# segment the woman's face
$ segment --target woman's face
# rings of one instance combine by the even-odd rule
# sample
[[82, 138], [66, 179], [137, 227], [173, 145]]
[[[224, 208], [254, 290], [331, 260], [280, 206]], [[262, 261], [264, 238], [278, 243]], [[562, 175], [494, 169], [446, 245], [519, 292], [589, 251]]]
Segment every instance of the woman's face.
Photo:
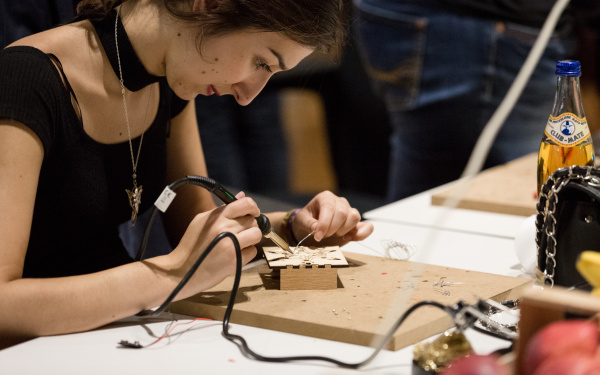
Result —
[[166, 74], [169, 85], [180, 98], [190, 101], [198, 95], [233, 95], [240, 105], [248, 105], [264, 87], [269, 79], [274, 73], [293, 68], [314, 50], [290, 40], [277, 33], [249, 31], [231, 33], [215, 37], [205, 37], [202, 41], [200, 53], [196, 46], [196, 36], [189, 30], [179, 32], [177, 39], [171, 45], [166, 55], [165, 64]]

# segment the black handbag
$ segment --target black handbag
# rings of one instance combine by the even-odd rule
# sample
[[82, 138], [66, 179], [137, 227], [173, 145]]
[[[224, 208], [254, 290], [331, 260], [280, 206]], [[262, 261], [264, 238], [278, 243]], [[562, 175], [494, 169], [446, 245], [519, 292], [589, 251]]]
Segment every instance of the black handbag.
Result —
[[579, 254], [583, 251], [589, 250], [600, 251], [600, 169], [584, 166], [573, 166], [556, 170], [548, 179], [541, 189], [537, 204], [536, 231], [537, 259], [537, 276], [539, 281], [551, 286], [555, 285], [585, 289], [590, 289], [585, 280], [576, 269], [576, 264]]

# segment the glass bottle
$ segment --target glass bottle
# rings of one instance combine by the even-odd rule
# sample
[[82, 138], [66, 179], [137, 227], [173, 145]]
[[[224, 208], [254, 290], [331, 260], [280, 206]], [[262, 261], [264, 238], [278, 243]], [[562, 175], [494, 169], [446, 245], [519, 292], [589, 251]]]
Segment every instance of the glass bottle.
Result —
[[579, 82], [581, 74], [581, 66], [579, 61], [571, 60], [558, 61], [556, 66], [557, 84], [554, 104], [543, 135], [538, 156], [537, 183], [537, 191], [539, 196], [541, 188], [551, 174], [557, 169], [574, 165], [594, 166], [594, 149], [590, 132], [582, 106]]

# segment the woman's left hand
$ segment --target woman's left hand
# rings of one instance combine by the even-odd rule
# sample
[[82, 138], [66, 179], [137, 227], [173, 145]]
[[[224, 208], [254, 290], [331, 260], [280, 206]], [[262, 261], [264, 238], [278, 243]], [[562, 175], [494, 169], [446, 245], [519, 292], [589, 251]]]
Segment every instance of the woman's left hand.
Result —
[[345, 198], [339, 197], [328, 191], [324, 191], [315, 196], [308, 204], [297, 213], [292, 222], [292, 228], [295, 237], [299, 242], [309, 234], [314, 232], [314, 235], [302, 242], [303, 245], [315, 245], [317, 242], [319, 246], [336, 245], [340, 246], [351, 241], [359, 241], [364, 239], [372, 233], [374, 229], [372, 223], [361, 222], [361, 216], [357, 209], [353, 208]]

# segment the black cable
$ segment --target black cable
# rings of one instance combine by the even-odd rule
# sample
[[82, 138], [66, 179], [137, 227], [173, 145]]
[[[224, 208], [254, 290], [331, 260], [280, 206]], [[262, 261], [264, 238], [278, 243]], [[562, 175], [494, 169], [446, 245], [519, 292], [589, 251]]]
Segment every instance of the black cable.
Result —
[[[332, 363], [345, 368], [357, 369], [369, 363], [388, 343], [393, 336], [394, 332], [396, 331], [409, 315], [419, 308], [425, 306], [432, 306], [440, 308], [447, 311], [447, 307], [435, 301], [422, 301], [410, 307], [399, 319], [394, 326], [388, 333], [384, 339], [371, 355], [366, 360], [356, 363], [349, 363], [337, 360], [333, 358], [321, 356], [299, 356], [277, 357], [268, 357], [260, 355], [250, 349], [245, 339], [238, 335], [229, 334], [228, 328], [229, 318], [232, 311], [233, 305], [228, 305], [225, 314], [223, 324], [223, 330], [222, 335], [227, 339], [231, 341], [238, 346], [243, 354], [248, 357], [254, 359], [267, 362], [278, 362], [276, 363], [286, 362], [310, 360], [324, 361]], [[230, 302], [235, 299], [234, 297]]]
[[[332, 363], [345, 368], [357, 369], [370, 363], [389, 342], [392, 338], [394, 333], [411, 314], [418, 309], [424, 306], [431, 306], [436, 307], [445, 311], [450, 315], [454, 317], [465, 305], [461, 303], [451, 307], [446, 306], [435, 301], [422, 301], [415, 304], [405, 311], [388, 332], [384, 338], [369, 357], [363, 361], [355, 363], [344, 362], [333, 358], [322, 356], [299, 356], [269, 357], [258, 354], [249, 348], [247, 342], [243, 337], [229, 333], [229, 323], [239, 288], [242, 271], [242, 257], [240, 245], [235, 235], [229, 232], [224, 232], [216, 236], [198, 258], [188, 272], [169, 296], [158, 309], [154, 311], [144, 312], [144, 315], [157, 315], [165, 311], [168, 306], [180, 291], [187, 283], [206, 257], [223, 238], [230, 238], [234, 246], [236, 257], [236, 269], [233, 286], [223, 319], [222, 326], [222, 335], [227, 339], [237, 345], [243, 355], [249, 358], [261, 361], [279, 363], [297, 361], [323, 361]], [[131, 344], [126, 341], [121, 341], [120, 344], [125, 347], [136, 348], [142, 348], [142, 346]], [[481, 332], [490, 334], [495, 337], [499, 337], [489, 332], [474, 328]]]
[[[240, 245], [236, 237], [231, 232], [223, 232], [214, 238], [198, 258], [174, 290], [158, 309], [145, 311], [138, 314], [144, 316], [148, 315], [155, 316], [165, 311], [168, 306], [176, 296], [187, 283], [207, 256], [222, 239], [226, 237], [230, 238], [234, 245], [236, 257], [236, 269], [233, 286], [223, 320], [222, 327], [222, 335], [227, 339], [237, 345], [241, 352], [246, 356], [260, 361], [281, 363], [282, 362], [313, 360], [330, 362], [341, 367], [356, 369], [369, 363], [386, 346], [393, 336], [394, 333], [409, 315], [419, 308], [427, 305], [437, 307], [453, 315], [454, 309], [446, 306], [434, 301], [422, 301], [412, 306], [397, 320], [395, 324], [372, 354], [366, 360], [356, 363], [348, 363], [331, 358], [322, 356], [299, 356], [277, 357], [269, 357], [260, 355], [250, 349], [246, 341], [243, 337], [229, 333], [229, 323], [237, 295], [241, 279], [242, 269], [242, 257]], [[120, 345], [130, 347], [137, 347], [135, 346], [129, 346], [127, 341], [121, 341]]]
[[[222, 200], [224, 199], [224, 195], [230, 194], [221, 187], [215, 180], [202, 176], [189, 175], [168, 185], [168, 189], [173, 191], [185, 184], [191, 184], [202, 187], [210, 191]], [[134, 261], [140, 261], [143, 257], [147, 247], [150, 232], [151, 232], [154, 220], [159, 211], [156, 205], [152, 205], [150, 216], [143, 235]]]
[[[167, 298], [156, 310], [145, 310], [137, 314], [139, 316], [156, 316], [164, 312], [172, 301], [188, 282], [207, 256], [219, 242], [225, 237], [229, 237], [232, 241], [236, 250], [236, 278], [241, 279], [241, 267], [242, 262], [241, 257], [241, 251], [239, 243], [236, 237], [231, 232], [222, 232], [214, 238], [200, 255], [186, 274]], [[233, 287], [236, 291], [239, 284], [239, 280], [237, 280], [237, 285], [235, 282]], [[237, 270], [239, 267], [239, 277]]]
[[[208, 177], [193, 175], [189, 175], [170, 184], [165, 190], [169, 189], [173, 191], [185, 184], [190, 184], [202, 187], [208, 190], [220, 199], [223, 203], [228, 204], [236, 200], [236, 198], [221, 185], [214, 180]], [[153, 205], [149, 218], [134, 260], [138, 261], [142, 260], [145, 253], [149, 239], [149, 235], [152, 229], [153, 223], [159, 211], [157, 206]], [[265, 215], [262, 214], [256, 218], [258, 226], [264, 236], [270, 232], [271, 232], [271, 224], [269, 220]]]
[[[239, 244], [236, 237], [228, 232], [220, 234], [214, 238], [204, 251], [198, 258], [180, 282], [165, 301], [155, 310], [144, 310], [135, 315], [142, 316], [157, 316], [166, 310], [168, 306], [173, 300], [193, 275], [205, 258], [221, 239], [229, 236], [239, 249]], [[189, 175], [170, 184], [165, 190], [169, 189], [173, 191], [185, 184], [190, 184], [202, 187], [208, 190], [215, 195], [222, 201], [227, 204], [237, 199], [221, 185], [214, 180], [208, 177], [193, 175]], [[154, 221], [159, 211], [157, 206], [153, 205], [148, 222], [144, 231], [135, 259], [135, 261], [140, 261], [144, 256]], [[261, 214], [257, 219], [258, 226], [263, 234], [271, 231], [271, 226], [270, 222], [266, 216]], [[238, 260], [241, 269], [241, 249]]]
[[[355, 363], [350, 363], [323, 356], [297, 356], [271, 357], [263, 356], [251, 350], [243, 337], [229, 333], [229, 323], [235, 302], [241, 279], [242, 269], [242, 257], [240, 244], [235, 236], [229, 232], [223, 232], [216, 236], [199, 256], [190, 269], [163, 303], [155, 310], [146, 310], [136, 314], [143, 316], [157, 316], [166, 310], [168, 306], [191, 278], [208, 255], [221, 240], [227, 237], [233, 242], [236, 256], [236, 271], [230, 296], [224, 316], [222, 334], [225, 338], [235, 344], [246, 357], [260, 361], [277, 363], [297, 361], [323, 361], [332, 363], [341, 367], [355, 369], [362, 367], [371, 362], [390, 341], [397, 330], [410, 314], [424, 306], [433, 306], [445, 311], [454, 318], [465, 307], [464, 303], [460, 302], [453, 306], [446, 306], [435, 301], [422, 301], [415, 304], [405, 311], [368, 358], [363, 361]], [[226, 203], [234, 197], [213, 180], [202, 176], [188, 176], [170, 184], [169, 188], [173, 190], [184, 184], [189, 183], [206, 188], [217, 195]], [[154, 206], [135, 260], [140, 260], [144, 254], [153, 221], [157, 213], [156, 206]], [[123, 340], [119, 344], [124, 347], [133, 348], [144, 348], [140, 345]], [[469, 324], [478, 331], [499, 337], [494, 333], [480, 329]], [[228, 194], [228, 197], [222, 197], [218, 194]]]

